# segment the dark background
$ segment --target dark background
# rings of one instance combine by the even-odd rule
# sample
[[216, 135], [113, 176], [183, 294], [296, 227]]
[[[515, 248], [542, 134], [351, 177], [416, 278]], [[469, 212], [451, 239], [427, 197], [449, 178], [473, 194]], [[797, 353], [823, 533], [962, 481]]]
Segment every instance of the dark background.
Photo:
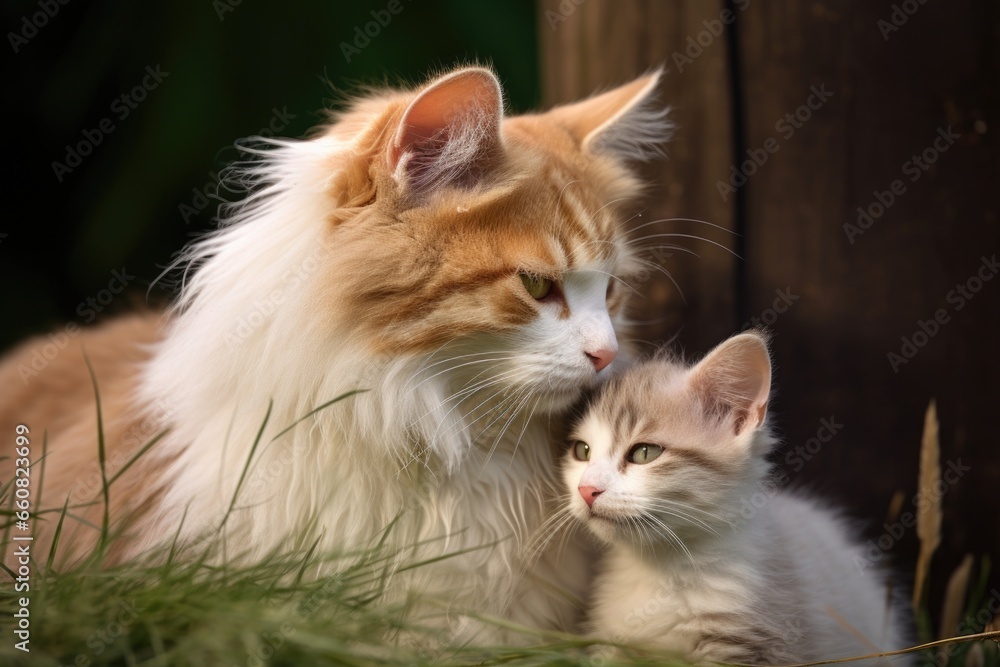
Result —
[[[701, 353], [757, 316], [775, 332], [776, 414], [785, 442], [779, 462], [817, 435], [824, 418], [844, 426], [807, 461], [784, 463], [793, 485], [812, 488], [867, 520], [865, 537], [878, 538], [893, 493], [905, 492], [903, 511], [913, 510], [924, 409], [936, 397], [941, 423], [942, 458], [972, 468], [944, 493], [944, 536], [930, 578], [935, 609], [948, 575], [964, 554], [1000, 554], [1000, 462], [996, 421], [1000, 367], [1000, 278], [988, 283], [959, 311], [947, 294], [1000, 249], [997, 218], [1000, 7], [991, 0], [909, 2], [897, 31], [890, 1], [652, 2], [429, 2], [400, 0], [403, 10], [349, 61], [341, 50], [386, 2], [213, 2], [209, 0], [139, 3], [72, 0], [14, 52], [10, 33], [27, 35], [22, 18], [41, 12], [38, 2], [11, 2], [0, 9], [7, 34], [3, 146], [8, 200], [0, 240], [0, 347], [68, 321], [86, 322], [77, 307], [108, 286], [114, 268], [133, 275], [129, 297], [115, 299], [102, 315], [170, 298], [169, 282], [146, 291], [177, 249], [212, 226], [218, 199], [207, 205], [194, 190], [215, 194], [218, 170], [240, 156], [233, 142], [273, 125], [281, 136], [302, 136], [357, 83], [413, 82], [456, 63], [479, 60], [497, 68], [514, 112], [578, 98], [664, 63], [663, 93], [680, 125], [667, 162], [647, 168], [653, 193], [638, 222], [692, 217], [724, 228], [677, 220], [649, 226], [642, 233], [698, 235], [723, 245], [733, 253], [696, 238], [663, 237], [699, 255], [666, 249], [655, 255], [674, 279], [652, 275], [645, 285], [641, 337], [653, 343], [673, 337], [691, 354]], [[109, 116], [116, 128], [59, 182], [51, 165]], [[853, 244], [844, 229], [898, 178], [907, 188]], [[942, 307], [950, 318], [895, 372], [886, 358]], [[912, 183], [903, 165], [949, 126], [960, 138]], [[169, 75], [122, 120], [111, 106], [158, 64]], [[721, 196], [719, 184], [772, 138], [778, 145], [735, 192]], [[812, 86], [834, 93], [787, 137], [775, 125], [807, 101]], [[911, 573], [918, 540], [908, 528], [881, 560]], [[786, 312], [768, 316], [779, 290], [796, 297]], [[240, 193], [221, 190], [219, 199], [237, 200]]]

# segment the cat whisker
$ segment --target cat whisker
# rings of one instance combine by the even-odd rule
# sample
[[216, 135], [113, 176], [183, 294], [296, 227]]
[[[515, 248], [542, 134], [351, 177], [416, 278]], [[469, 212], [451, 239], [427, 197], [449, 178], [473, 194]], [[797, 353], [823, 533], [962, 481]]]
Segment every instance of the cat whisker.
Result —
[[490, 359], [481, 359], [462, 363], [445, 369], [425, 378], [409, 389], [410, 394], [425, 383], [443, 374], [457, 369], [482, 363], [495, 362], [499, 363], [514, 358], [511, 354], [506, 356], [489, 358]]
[[[442, 422], [460, 405], [460, 401], [467, 397], [492, 385], [498, 384], [503, 377], [514, 371], [510, 371], [496, 376], [492, 376], [481, 381], [465, 387], [445, 398], [410, 424], [408, 427], [412, 428], [418, 423], [444, 405], [452, 401], [456, 401], [455, 405], [442, 417]], [[474, 377], [473, 380], [493, 369], [491, 367]]]
[[680, 217], [664, 218], [646, 222], [633, 228], [629, 231], [634, 232], [649, 226], [656, 224], [668, 222], [692, 222], [709, 226], [720, 230], [735, 236], [741, 236], [736, 231], [729, 229], [717, 224], [698, 219]]
[[529, 568], [531, 563], [546, 547], [556, 535], [557, 531], [567, 523], [574, 519], [571, 508], [567, 502], [560, 502], [560, 509], [545, 520], [533, 533], [523, 549], [525, 558]]
[[514, 446], [511, 456], [511, 466], [513, 464], [519, 445], [522, 440], [528, 426], [531, 422], [539, 403], [539, 398], [536, 398], [526, 419], [524, 419], [522, 427]]
[[733, 255], [734, 257], [743, 261], [743, 258], [734, 251], [722, 244], [707, 238], [695, 235], [679, 233], [662, 233], [649, 235], [628, 241], [627, 245], [632, 245], [649, 239], [658, 238], [678, 237], [683, 238], [689, 238], [705, 242], [718, 247]]
[[686, 514], [680, 513], [674, 510], [658, 507], [647, 507], [642, 509], [648, 514], [660, 513], [674, 518], [683, 520], [693, 525], [695, 525], [714, 535], [718, 536], [719, 532], [715, 528], [701, 520]]
[[666, 268], [659, 264], [647, 261], [648, 260], [638, 260], [644, 265], [648, 266], [652, 269], [660, 272], [668, 278], [677, 290], [684, 304], [687, 305], [687, 302], [682, 290], [679, 285]]
[[650, 251], [650, 252], [663, 249], [673, 250], [689, 254], [701, 259], [701, 255], [694, 251], [688, 248], [674, 244], [653, 244], [651, 245], [643, 246], [639, 251]]
[[493, 442], [487, 455], [484, 464], [483, 470], [481, 470], [480, 475], [485, 471], [485, 468], [491, 459], [494, 452], [506, 433], [512, 423], [522, 412], [524, 407], [531, 398], [530, 391], [526, 390], [521, 390], [509, 417], [501, 428]]
[[[480, 386], [474, 390], [463, 390], [452, 397], [461, 396], [440, 421], [438, 428], [434, 431], [435, 438], [449, 415], [462, 405], [462, 400], [476, 393], [484, 392], [494, 386], [501, 386], [498, 390], [492, 393], [462, 416], [460, 420], [450, 426], [448, 430], [442, 434], [446, 436], [451, 434], [455, 429], [466, 430], [481, 419], [490, 414], [489, 409], [470, 423], [468, 419], [478, 409], [500, 395], [509, 392], [510, 388], [502, 386], [501, 381], [516, 374], [517, 370], [512, 370], [483, 381]], [[503, 405], [506, 399], [502, 399], [500, 405]]]
[[[434, 363], [424, 363], [414, 375], [414, 377], [418, 374], [429, 370], [440, 365], [463, 359], [475, 357], [480, 357], [490, 355], [494, 355], [498, 352], [495, 350], [471, 353], [452, 356], [437, 360]], [[426, 360], [429, 362], [433, 357], [433, 355]]]
[[702, 519], [688, 512], [699, 512], [711, 519], [713, 519], [723, 523], [730, 524], [730, 521], [719, 515], [688, 505], [678, 503], [676, 504], [669, 503], [660, 499], [650, 499], [642, 503], [643, 509], [652, 510], [657, 510], [676, 517], [684, 519], [693, 524], [700, 526], [718, 536], [718, 531], [712, 526]]
[[[509, 371], [501, 375], [488, 378], [481, 382], [477, 386], [469, 387], [457, 392], [424, 415], [425, 417], [442, 405], [450, 400], [464, 396], [468, 396], [478, 391], [484, 391], [493, 386], [499, 385], [504, 377], [517, 371]], [[467, 421], [468, 416], [483, 405], [499, 395], [505, 393], [508, 389], [502, 388], [492, 393], [478, 405], [473, 408], [461, 419], [451, 425], [442, 435], [447, 437], [457, 428], [464, 431], [481, 418], [490, 414], [489, 410], [472, 422]], [[457, 400], [455, 404], [451, 407], [439, 421], [438, 426], [430, 437], [431, 441], [435, 439], [447, 421], [447, 417], [461, 405], [461, 400]], [[408, 459], [401, 461], [401, 468], [400, 473], [412, 463], [418, 460], [419, 452], [415, 452]], [[409, 428], [413, 428], [420, 420], [412, 423]]]
[[664, 522], [654, 515], [646, 514], [641, 517], [649, 523], [650, 527], [667, 539], [667, 542], [676, 546], [683, 552], [690, 561], [692, 566], [696, 571], [700, 570], [699, 566], [689, 549], [675, 532], [667, 526]]
[[[480, 434], [485, 433], [494, 424], [506, 415], [509, 408], [518, 398], [521, 390], [513, 390], [508, 387], [504, 387], [492, 394], [465, 414], [461, 420], [451, 426], [445, 435], [452, 433], [456, 428], [460, 431], [467, 430], [484, 418], [497, 414], [482, 430]], [[500, 401], [495, 407], [486, 409], [482, 414], [471, 421], [467, 421], [478, 409], [498, 396], [503, 395]]]

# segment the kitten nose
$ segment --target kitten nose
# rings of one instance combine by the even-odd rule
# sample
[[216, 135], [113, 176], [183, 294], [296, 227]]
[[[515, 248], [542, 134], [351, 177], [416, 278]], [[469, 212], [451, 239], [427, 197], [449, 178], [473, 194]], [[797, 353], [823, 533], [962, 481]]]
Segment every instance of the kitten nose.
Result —
[[578, 491], [588, 505], [591, 508], [597, 496], [604, 492], [592, 486], [579, 486]]
[[617, 357], [617, 351], [610, 349], [599, 349], [592, 352], [585, 352], [586, 355], [593, 364], [597, 372], [601, 371], [611, 363]]

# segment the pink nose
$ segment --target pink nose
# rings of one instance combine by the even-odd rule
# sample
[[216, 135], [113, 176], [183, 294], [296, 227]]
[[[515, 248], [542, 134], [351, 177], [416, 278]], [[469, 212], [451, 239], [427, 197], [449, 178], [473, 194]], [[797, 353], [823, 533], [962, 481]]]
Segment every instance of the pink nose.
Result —
[[595, 370], [599, 372], [609, 365], [617, 356], [617, 351], [609, 349], [599, 349], [592, 352], [587, 352], [585, 353], [588, 358], [593, 363]]
[[596, 498], [604, 491], [592, 486], [579, 486], [578, 491], [588, 505], [591, 508]]

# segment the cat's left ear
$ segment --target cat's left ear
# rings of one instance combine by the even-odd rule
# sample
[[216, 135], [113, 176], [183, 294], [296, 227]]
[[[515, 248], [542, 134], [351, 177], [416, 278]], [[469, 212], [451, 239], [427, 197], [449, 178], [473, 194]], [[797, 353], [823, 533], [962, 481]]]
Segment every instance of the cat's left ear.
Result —
[[662, 145], [670, 138], [674, 125], [668, 118], [669, 108], [657, 102], [656, 95], [662, 75], [662, 69], [658, 69], [629, 83], [581, 101], [555, 108], [549, 114], [572, 134], [584, 152], [609, 155], [626, 160], [644, 160], [663, 155]]
[[425, 192], [442, 185], [469, 183], [479, 176], [502, 143], [503, 95], [499, 81], [490, 70], [480, 67], [469, 67], [441, 76], [424, 87], [409, 104], [404, 111], [388, 148], [387, 162], [395, 180], [410, 193]]
[[689, 381], [705, 409], [711, 416], [728, 421], [737, 436], [760, 427], [765, 420], [771, 383], [771, 364], [765, 335], [757, 332], [748, 332], [737, 335], [718, 345], [699, 363], [693, 368]]

